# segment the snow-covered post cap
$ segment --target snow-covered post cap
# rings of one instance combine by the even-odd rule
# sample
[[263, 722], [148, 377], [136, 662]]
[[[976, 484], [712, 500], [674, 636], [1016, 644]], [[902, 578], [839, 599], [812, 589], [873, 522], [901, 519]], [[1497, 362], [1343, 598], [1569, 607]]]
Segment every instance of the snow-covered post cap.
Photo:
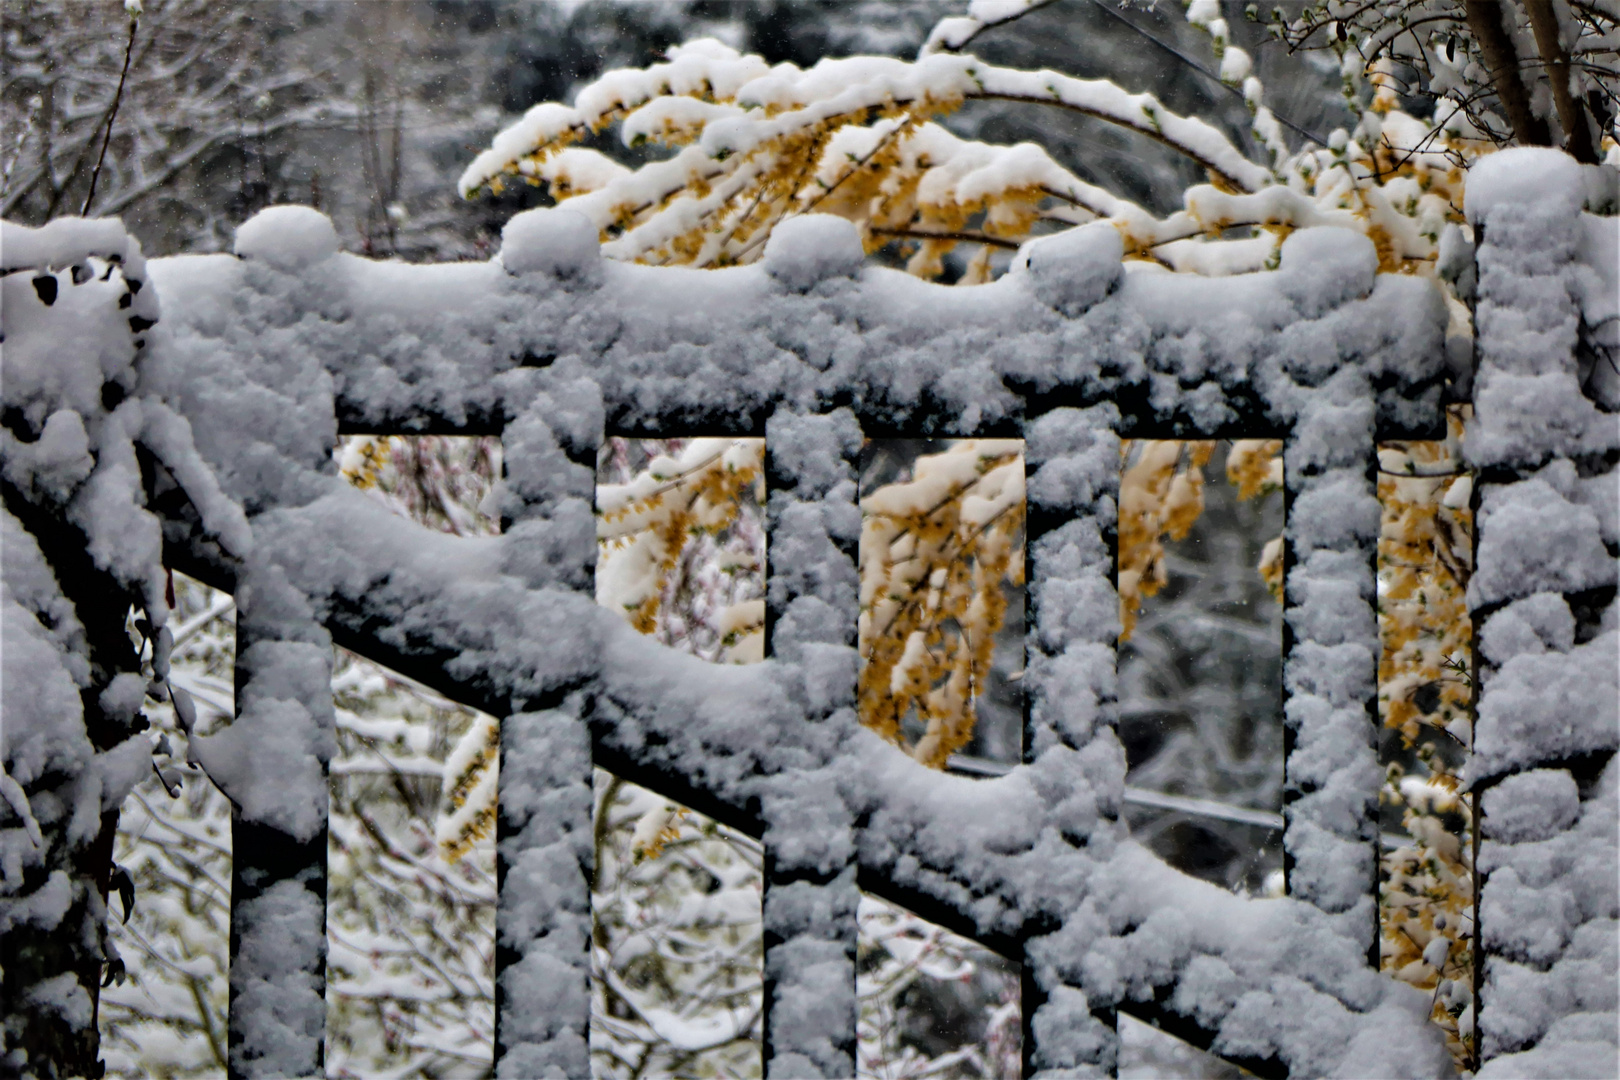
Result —
[[1277, 279], [1281, 293], [1307, 318], [1316, 318], [1349, 301], [1369, 296], [1374, 288], [1379, 262], [1377, 252], [1372, 240], [1356, 230], [1336, 226], [1301, 229], [1288, 236], [1282, 244]]
[[1119, 231], [1108, 222], [1096, 222], [1026, 243], [1017, 262], [1027, 267], [1035, 295], [1041, 302], [1068, 317], [1077, 317], [1102, 300], [1117, 288], [1123, 277], [1123, 242]]
[[790, 291], [806, 292], [820, 282], [838, 276], [853, 278], [859, 274], [865, 256], [859, 233], [854, 223], [840, 217], [824, 214], [806, 214], [781, 221], [773, 229], [767, 242], [763, 258], [764, 268], [770, 276]]
[[1484, 222], [1493, 208], [1502, 205], [1534, 206], [1541, 213], [1556, 217], [1573, 218], [1580, 211], [1585, 200], [1585, 169], [1563, 151], [1549, 148], [1523, 147], [1503, 150], [1484, 156], [1468, 171], [1464, 207], [1467, 221], [1476, 228]]
[[264, 209], [237, 228], [234, 251], [242, 259], [261, 260], [280, 270], [291, 272], [307, 268], [336, 254], [339, 249], [338, 237], [330, 219], [313, 208], [299, 205], [284, 205]]
[[505, 270], [512, 275], [542, 273], [561, 281], [593, 281], [601, 259], [598, 229], [578, 211], [561, 208], [538, 208], [519, 213], [507, 222], [503, 229], [499, 258]]

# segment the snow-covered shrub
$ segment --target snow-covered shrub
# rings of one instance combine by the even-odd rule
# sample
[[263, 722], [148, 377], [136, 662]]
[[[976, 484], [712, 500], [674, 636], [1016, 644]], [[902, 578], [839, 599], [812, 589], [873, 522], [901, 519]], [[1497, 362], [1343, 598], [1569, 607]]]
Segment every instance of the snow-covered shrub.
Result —
[[[172, 702], [149, 705], [146, 711], [165, 761], [129, 794], [120, 809], [114, 863], [125, 875], [116, 891], [127, 908], [108, 923], [126, 975], [102, 989], [98, 1017], [108, 1075], [135, 1077], [152, 1075], [210, 1077], [226, 1068], [226, 1025], [231, 863], [230, 803], [196, 766], [187, 764], [188, 727], [178, 720]], [[169, 684], [188, 693], [196, 714], [192, 729], [206, 734], [233, 713], [234, 604], [230, 596], [176, 574]]]
[[195, 719], [193, 703], [171, 680], [171, 589], [162, 562], [163, 526], [142, 472], [163, 476], [168, 490], [190, 501], [224, 550], [240, 557], [252, 544], [241, 509], [223, 496], [216, 478], [198, 454], [187, 422], [142, 380], [160, 307], [141, 249], [116, 220], [62, 220], [34, 230], [6, 223], [0, 233], [4, 363], [0, 378], [0, 463], [3, 480], [4, 711], [0, 716], [0, 790], [7, 822], [0, 832], [0, 958], [7, 1004], [1, 1060], [11, 1072], [99, 1071], [94, 1020], [101, 982], [116, 979], [121, 964], [105, 923], [120, 805], [166, 753], [142, 710], [146, 704], [174, 701], [183, 727]]

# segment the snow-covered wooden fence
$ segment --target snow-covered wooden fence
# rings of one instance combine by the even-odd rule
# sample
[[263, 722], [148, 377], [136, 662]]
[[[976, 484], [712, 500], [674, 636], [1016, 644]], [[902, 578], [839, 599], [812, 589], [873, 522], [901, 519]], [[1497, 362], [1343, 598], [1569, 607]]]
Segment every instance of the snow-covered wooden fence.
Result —
[[[1351, 231], [1308, 228], [1288, 238], [1277, 271], [1220, 279], [1124, 269], [1117, 232], [1103, 223], [1031, 244], [998, 283], [953, 290], [866, 265], [852, 225], [815, 215], [783, 223], [758, 266], [702, 271], [603, 262], [593, 227], [565, 210], [520, 214], [490, 263], [406, 267], [339, 254], [332, 225], [314, 210], [283, 206], [246, 222], [229, 254], [146, 263], [116, 222], [5, 229], [6, 787], [6, 1012], [69, 1035], [86, 1027], [75, 996], [100, 967], [94, 944], [51, 951], [29, 944], [70, 917], [92, 924], [102, 909], [72, 868], [93, 842], [95, 806], [111, 807], [147, 767], [115, 727], [139, 708], [142, 686], [108, 662], [84, 665], [61, 608], [63, 533], [126, 590], [161, 589], [160, 560], [235, 594], [238, 610], [237, 721], [193, 750], [235, 803], [230, 1040], [232, 1071], [243, 1076], [317, 1072], [322, 1053], [326, 762], [331, 751], [330, 644], [335, 641], [501, 719], [496, 1073], [503, 1076], [587, 1076], [591, 763], [605, 767], [764, 839], [768, 1075], [853, 1076], [856, 890], [880, 894], [1023, 962], [1026, 1072], [1093, 1076], [1113, 1067], [1115, 1011], [1134, 1013], [1265, 1075], [1440, 1076], [1453, 1068], [1423, 993], [1377, 974], [1376, 438], [1437, 435], [1446, 380], [1467, 372], [1439, 292], [1420, 278], [1377, 274], [1373, 244]], [[1469, 215], [1479, 239], [1472, 463], [1480, 470], [1478, 563], [1471, 594], [1483, 663], [1473, 777], [1484, 795], [1484, 1076], [1612, 1070], [1616, 972], [1616, 425], [1614, 220], [1582, 214], [1583, 171], [1554, 152], [1509, 151], [1484, 161], [1469, 180]], [[1287, 900], [1247, 900], [1173, 871], [1130, 839], [1120, 821], [1125, 762], [1112, 726], [1117, 615], [1112, 552], [1120, 437], [1283, 437], [1286, 441]], [[1031, 580], [1024, 765], [990, 780], [932, 773], [858, 725], [855, 460], [863, 435], [1018, 435], [1026, 440]], [[766, 435], [770, 493], [769, 660], [720, 668], [665, 650], [592, 602], [594, 453], [606, 433]], [[448, 538], [389, 515], [336, 477], [329, 452], [340, 432], [500, 433], [505, 451], [500, 538]], [[105, 713], [75, 730], [62, 718], [82, 699]], [[19, 1068], [43, 1061], [19, 1035]]]

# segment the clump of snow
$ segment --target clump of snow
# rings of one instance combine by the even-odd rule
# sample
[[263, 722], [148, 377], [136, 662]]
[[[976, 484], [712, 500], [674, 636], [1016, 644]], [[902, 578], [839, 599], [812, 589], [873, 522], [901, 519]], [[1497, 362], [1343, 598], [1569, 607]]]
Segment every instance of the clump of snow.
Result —
[[1573, 220], [1582, 208], [1585, 192], [1581, 166], [1568, 155], [1556, 149], [1524, 147], [1484, 156], [1469, 170], [1464, 209], [1470, 224], [1478, 226], [1489, 222], [1492, 211], [1502, 207], [1513, 209], [1534, 206], [1567, 220]]
[[0, 254], [0, 269], [10, 271], [24, 268], [57, 269], [78, 264], [87, 257], [106, 258], [110, 256], [125, 258], [130, 240], [121, 221], [115, 218], [92, 219], [60, 217], [39, 228], [30, 228], [10, 223], [5, 224], [3, 250]]
[[1479, 516], [1478, 566], [1469, 583], [1469, 606], [1477, 607], [1534, 592], [1570, 593], [1615, 583], [1617, 566], [1605, 547], [1597, 515], [1587, 506], [1571, 501], [1540, 477], [1502, 486], [1487, 485], [1482, 492]]
[[567, 208], [538, 208], [517, 214], [503, 227], [500, 260], [503, 267], [511, 274], [543, 273], [561, 281], [590, 284], [596, 281], [596, 268], [600, 260], [600, 244], [596, 228], [582, 215]]
[[34, 984], [26, 993], [26, 1004], [34, 1010], [58, 1016], [71, 1028], [80, 1029], [88, 1027], [93, 1017], [94, 1008], [89, 994], [74, 974], [64, 973]]
[[256, 214], [238, 228], [233, 251], [240, 258], [262, 260], [278, 269], [291, 272], [306, 269], [336, 254], [339, 249], [337, 234], [329, 218], [312, 208], [292, 205], [270, 207]]
[[1486, 836], [1493, 840], [1512, 844], [1549, 839], [1574, 824], [1580, 813], [1579, 791], [1569, 770], [1540, 769], [1511, 776], [1485, 792], [1483, 799], [1483, 828]]
[[1620, 674], [1614, 660], [1620, 649], [1620, 633], [1610, 631], [1565, 653], [1521, 653], [1505, 662], [1490, 681], [1478, 705], [1474, 752], [1464, 774], [1469, 781], [1550, 760], [1620, 749]]
[[1514, 657], [1525, 653], [1566, 652], [1574, 645], [1575, 621], [1567, 602], [1558, 593], [1542, 592], [1516, 601], [1494, 614], [1487, 623], [1481, 635], [1481, 651], [1490, 662], [1499, 666]]
[[1583, 312], [1590, 326], [1599, 327], [1612, 309], [1612, 267], [1596, 268], [1588, 260], [1601, 257], [1604, 246], [1579, 214], [1583, 196], [1582, 169], [1559, 151], [1525, 148], [1486, 156], [1470, 174], [1467, 195], [1467, 216], [1484, 239], [1478, 255], [1476, 334], [1479, 357], [1475, 386], [1476, 419], [1464, 444], [1470, 461], [1481, 466], [1499, 464], [1538, 465], [1555, 455], [1597, 454], [1620, 446], [1620, 418], [1605, 412], [1582, 389], [1590, 379], [1606, 409], [1615, 407], [1603, 366], [1584, 376], [1576, 349]]
[[1318, 317], [1327, 311], [1351, 300], [1365, 297], [1372, 292], [1378, 267], [1378, 257], [1372, 241], [1363, 233], [1347, 228], [1326, 227], [1294, 231], [1281, 245], [1280, 280], [1283, 293], [1296, 303], [1307, 317]]
[[[1478, 862], [1485, 878], [1480, 916], [1487, 957], [1482, 1028], [1486, 1060], [1536, 1047], [1543, 1069], [1561, 1061], [1562, 1075], [1584, 1076], [1582, 1060], [1590, 1051], [1578, 1037], [1586, 1028], [1576, 1019], [1585, 1013], [1615, 1014], [1620, 977], [1616, 970], [1616, 920], [1620, 912], [1620, 770], [1611, 759], [1569, 828], [1558, 828], [1571, 820], [1567, 783], [1554, 776], [1530, 780], [1520, 791], [1535, 802], [1527, 830], [1510, 841], [1486, 840]], [[1552, 1040], [1560, 1025], [1577, 1037], [1566, 1043]], [[1611, 1063], [1615, 1052], [1612, 1018], [1607, 1027]]]
[[1035, 294], [1042, 302], [1071, 318], [1081, 315], [1116, 289], [1122, 278], [1123, 241], [1117, 228], [1107, 222], [1097, 222], [1028, 243], [1021, 254], [1020, 264], [1026, 265]]
[[589, 1076], [589, 979], [591, 830], [592, 797], [589, 738], [579, 715], [581, 702], [577, 695], [557, 710], [509, 715], [502, 723], [500, 781], [501, 840], [497, 852], [504, 883], [498, 898], [497, 933], [500, 945], [516, 954], [516, 961], [499, 974], [496, 1074], [506, 1078]]
[[250, 900], [237, 900], [232, 922], [240, 928], [230, 966], [232, 990], [232, 1042], [230, 1054], [232, 1071], [244, 1076], [274, 1078], [312, 1075], [316, 1070], [326, 1014], [322, 968], [325, 952], [325, 899], [298, 881], [278, 881]]
[[[322, 763], [330, 758], [332, 741], [331, 664], [330, 645], [258, 639], [240, 650], [237, 663], [245, 678], [238, 702], [238, 716], [230, 725], [211, 735], [196, 735], [190, 742], [192, 756], [240, 809], [245, 818], [270, 824], [300, 840], [310, 840], [324, 828], [326, 817], [326, 780]], [[250, 622], [249, 607], [238, 602], [244, 627]]]
[[842, 218], [824, 214], [808, 214], [783, 221], [773, 229], [767, 242], [763, 261], [766, 272], [786, 289], [795, 292], [805, 292], [822, 281], [835, 277], [853, 277], [859, 274], [864, 260], [864, 252], [859, 234], [854, 224]]

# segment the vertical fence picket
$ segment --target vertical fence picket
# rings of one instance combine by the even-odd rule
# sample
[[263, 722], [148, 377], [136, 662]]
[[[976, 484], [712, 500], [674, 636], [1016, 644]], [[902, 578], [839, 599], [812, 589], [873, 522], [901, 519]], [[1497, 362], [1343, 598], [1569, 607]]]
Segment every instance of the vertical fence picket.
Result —
[[[494, 1067], [497, 1077], [589, 1076], [592, 768], [588, 720], [592, 699], [589, 687], [580, 687], [560, 702], [517, 698], [500, 725], [501, 754], [496, 827], [497, 886]], [[595, 565], [594, 485], [596, 450], [602, 436], [601, 398], [593, 382], [548, 372], [535, 373], [533, 398], [503, 432], [503, 569], [532, 588], [563, 587], [590, 593]], [[568, 648], [569, 627], [557, 626], [558, 648]]]
[[769, 564], [767, 619], [771, 656], [796, 664], [800, 684], [793, 690], [805, 703], [807, 721], [821, 729], [812, 742], [816, 759], [777, 781], [761, 808], [765, 824], [764, 943], [765, 1008], [763, 1058], [767, 1077], [852, 1076], [855, 1072], [856, 1034], [855, 968], [857, 887], [854, 821], [833, 760], [855, 722], [855, 702], [857, 597], [854, 555], [860, 516], [855, 504], [860, 432], [852, 413], [841, 410], [828, 416], [801, 416], [779, 411], [767, 425]]
[[[1486, 158], [1470, 176], [1468, 212], [1477, 248], [1475, 412], [1464, 446], [1475, 471], [1476, 557], [1467, 597], [1476, 640], [1476, 725], [1464, 782], [1476, 796], [1476, 974], [1470, 1016], [1477, 1027], [1476, 1059], [1490, 1075], [1605, 1074], [1614, 1070], [1613, 1017], [1620, 976], [1615, 964], [1615, 919], [1620, 916], [1620, 733], [1616, 705], [1617, 461], [1620, 457], [1620, 382], [1614, 367], [1613, 220], [1581, 212], [1583, 200], [1604, 201], [1592, 184], [1599, 178], [1553, 150], [1520, 150]], [[1601, 277], [1608, 259], [1608, 331], [1590, 319], [1603, 305], [1577, 283]], [[1614, 174], [1610, 171], [1606, 201], [1614, 206]], [[1533, 187], [1509, 170], [1524, 167]]]
[[1371, 967], [1378, 965], [1378, 796], [1383, 777], [1378, 760], [1376, 554], [1381, 515], [1376, 493], [1375, 400], [1362, 372], [1343, 371], [1336, 386], [1308, 399], [1283, 449], [1286, 503], [1283, 672], [1285, 740], [1284, 845], [1288, 895], [1339, 916], [1337, 929], [1355, 942]]
[[253, 560], [237, 575], [236, 719], [222, 737], [233, 760], [227, 765], [206, 744], [198, 754], [233, 802], [228, 1046], [231, 1077], [301, 1076], [320, 1073], [324, 1066], [328, 774], [334, 719], [331, 691], [332, 643], [328, 631], [311, 617], [303, 597], [290, 586], [281, 567], [262, 559]]
[[[1087, 409], [1057, 408], [1034, 417], [1025, 424], [1028, 515], [1027, 539], [1029, 596], [1033, 618], [1027, 638], [1025, 763], [1043, 772], [1049, 802], [1089, 801], [1098, 827], [1064, 836], [1064, 841], [1078, 849], [1119, 839], [1124, 768], [1115, 733], [1117, 603], [1075, 604], [1078, 597], [1114, 597], [1119, 476], [1118, 414], [1111, 406]], [[1047, 955], [1044, 939], [1061, 928], [1050, 925], [1026, 926], [1022, 973], [1024, 1073], [1091, 1067], [1112, 1073], [1118, 1061], [1115, 1003], [1092, 1002], [1063, 982], [1078, 982], [1078, 972], [1060, 970]], [[1107, 613], [1100, 624], [1083, 619], [1086, 611]], [[1064, 1037], [1063, 1026], [1073, 1026], [1080, 1038]]]

